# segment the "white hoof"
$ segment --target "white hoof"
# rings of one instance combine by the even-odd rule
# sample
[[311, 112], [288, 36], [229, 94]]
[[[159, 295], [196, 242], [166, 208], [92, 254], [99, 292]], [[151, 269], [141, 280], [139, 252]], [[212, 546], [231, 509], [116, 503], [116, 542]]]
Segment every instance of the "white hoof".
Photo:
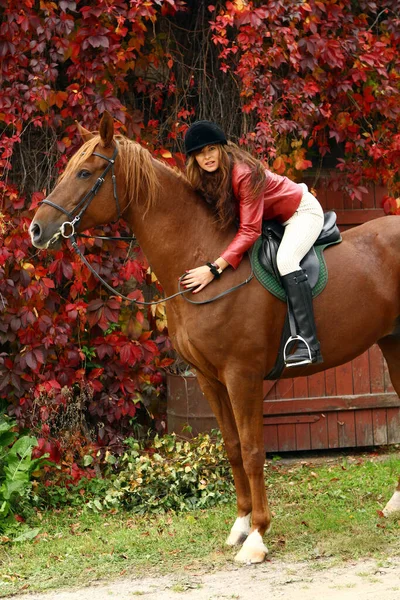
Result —
[[249, 534], [250, 530], [250, 513], [244, 517], [238, 517], [235, 522], [225, 543], [230, 546], [241, 545], [245, 541]]
[[389, 516], [391, 514], [395, 513], [400, 512], [400, 490], [398, 489], [397, 489], [392, 497], [387, 504], [383, 510], [383, 513], [385, 517]]
[[264, 561], [268, 551], [267, 547], [263, 543], [262, 537], [258, 531], [259, 530], [254, 530], [247, 538], [242, 547], [238, 553], [235, 557], [235, 561], [238, 562], [248, 564], [260, 563]]

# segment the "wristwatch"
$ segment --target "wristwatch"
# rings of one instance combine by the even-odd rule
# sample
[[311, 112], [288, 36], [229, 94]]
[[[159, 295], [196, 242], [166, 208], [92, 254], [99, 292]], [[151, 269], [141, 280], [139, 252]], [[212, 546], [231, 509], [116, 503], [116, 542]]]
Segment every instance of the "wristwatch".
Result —
[[211, 263], [209, 262], [207, 263], [206, 263], [214, 277], [219, 278], [221, 275], [223, 271], [221, 267], [215, 262]]

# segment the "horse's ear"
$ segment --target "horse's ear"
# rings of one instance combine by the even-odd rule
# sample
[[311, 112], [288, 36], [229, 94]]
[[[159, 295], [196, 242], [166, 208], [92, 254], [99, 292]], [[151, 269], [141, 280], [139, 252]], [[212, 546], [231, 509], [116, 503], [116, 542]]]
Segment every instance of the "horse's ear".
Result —
[[100, 124], [99, 131], [101, 139], [101, 143], [103, 147], [109, 147], [113, 141], [114, 131], [114, 122], [113, 118], [109, 112], [105, 111], [103, 114]]
[[76, 121], [77, 128], [84, 142], [88, 142], [90, 140], [94, 137], [94, 134], [82, 126]]

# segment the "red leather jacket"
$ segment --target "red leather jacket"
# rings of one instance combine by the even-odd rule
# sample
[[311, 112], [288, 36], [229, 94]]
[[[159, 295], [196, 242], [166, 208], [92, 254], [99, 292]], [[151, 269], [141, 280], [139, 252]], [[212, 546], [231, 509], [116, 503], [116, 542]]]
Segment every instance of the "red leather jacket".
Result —
[[237, 268], [245, 252], [251, 247], [261, 234], [262, 221], [273, 219], [283, 223], [287, 221], [296, 211], [300, 203], [303, 193], [303, 188], [298, 184], [285, 177], [276, 174], [266, 169], [266, 178], [265, 187], [257, 199], [251, 199], [251, 167], [243, 163], [239, 164], [235, 163], [232, 172], [232, 184], [233, 192], [237, 205], [236, 209], [239, 219], [239, 228], [233, 240], [221, 255], [233, 268]]

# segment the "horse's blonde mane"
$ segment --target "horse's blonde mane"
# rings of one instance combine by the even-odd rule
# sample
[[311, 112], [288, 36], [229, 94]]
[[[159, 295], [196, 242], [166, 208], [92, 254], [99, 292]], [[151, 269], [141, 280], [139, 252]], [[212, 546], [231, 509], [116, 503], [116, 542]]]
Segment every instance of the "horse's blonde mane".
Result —
[[[178, 178], [182, 179], [190, 185], [183, 173], [172, 168], [164, 162], [152, 158], [150, 152], [139, 144], [121, 135], [115, 136], [119, 146], [119, 151], [117, 159], [118, 167], [122, 172], [126, 183], [127, 204], [138, 202], [139, 197], [146, 197], [143, 216], [145, 216], [148, 211], [156, 202], [159, 192], [159, 183], [154, 165], [154, 161], [160, 163]], [[78, 170], [93, 153], [101, 141], [100, 135], [96, 135], [91, 139], [84, 143], [80, 150], [75, 153], [69, 161], [64, 172], [60, 177], [59, 181], [69, 174]], [[97, 150], [101, 155], [102, 151], [101, 146]]]

